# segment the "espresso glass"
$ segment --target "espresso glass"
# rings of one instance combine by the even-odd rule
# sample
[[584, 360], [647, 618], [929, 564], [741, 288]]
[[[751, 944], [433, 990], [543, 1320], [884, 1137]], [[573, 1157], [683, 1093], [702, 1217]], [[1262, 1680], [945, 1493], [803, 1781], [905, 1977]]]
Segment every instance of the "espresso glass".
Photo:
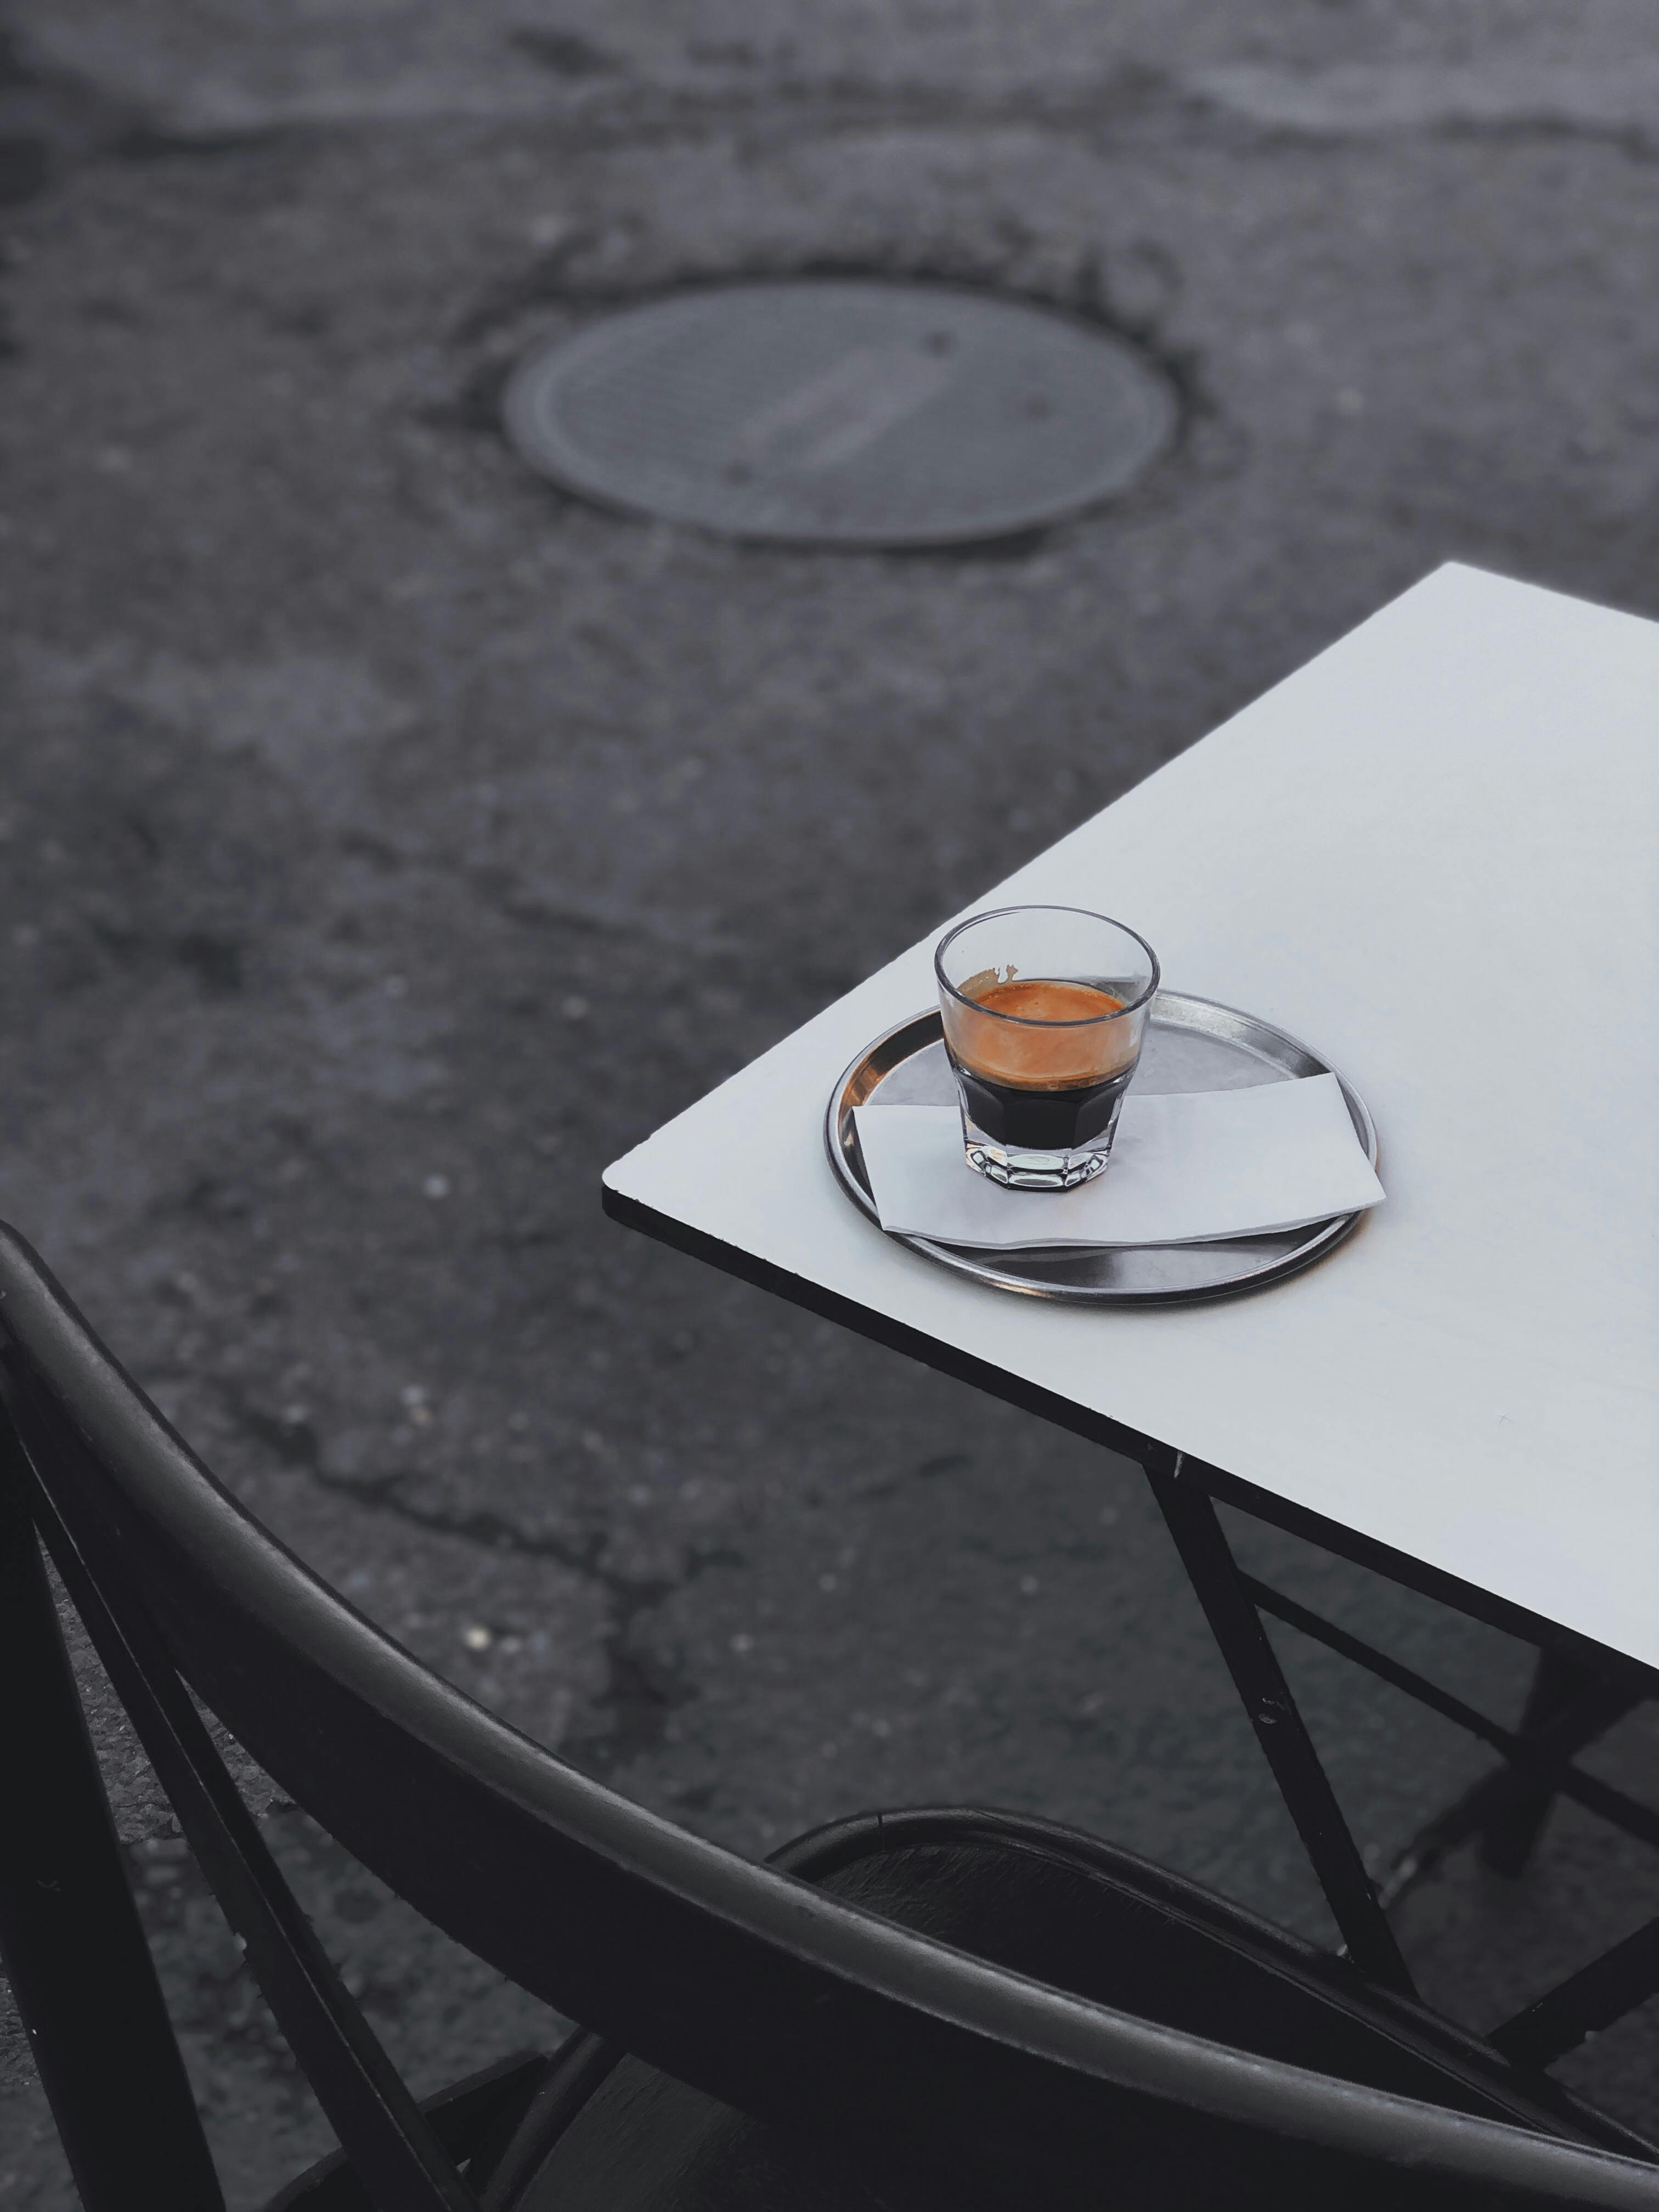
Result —
[[1124, 1094], [1133, 1079], [1159, 971], [1157, 957], [1137, 933], [1103, 915], [1066, 907], [1027, 905], [982, 914], [959, 924], [941, 939], [935, 954], [945, 1040], [959, 1088], [965, 1156], [976, 1172], [1006, 1188], [1061, 1191], [1088, 1182], [1106, 1168]]

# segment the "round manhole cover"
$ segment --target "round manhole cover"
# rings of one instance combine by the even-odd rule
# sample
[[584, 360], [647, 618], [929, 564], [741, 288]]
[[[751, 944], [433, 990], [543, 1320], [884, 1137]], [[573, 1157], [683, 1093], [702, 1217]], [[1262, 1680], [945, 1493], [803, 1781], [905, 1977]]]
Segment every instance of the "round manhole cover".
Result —
[[1165, 447], [1176, 427], [1176, 406], [1168, 383], [1127, 344], [1060, 313], [956, 289], [869, 282], [801, 281], [701, 289], [617, 314], [531, 354], [511, 379], [504, 404], [508, 432], [526, 459], [568, 489], [623, 508], [752, 539], [850, 546], [928, 545], [992, 538], [1030, 529], [1126, 489]]

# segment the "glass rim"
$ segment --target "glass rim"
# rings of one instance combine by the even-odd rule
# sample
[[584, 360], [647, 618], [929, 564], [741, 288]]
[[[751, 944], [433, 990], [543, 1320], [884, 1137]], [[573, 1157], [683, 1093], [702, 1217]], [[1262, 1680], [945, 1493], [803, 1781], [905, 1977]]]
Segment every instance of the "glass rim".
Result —
[[[986, 1018], [1044, 1029], [1092, 1027], [1118, 1019], [1141, 1009], [1157, 992], [1161, 980], [1161, 966], [1152, 945], [1133, 927], [1097, 912], [1058, 904], [1036, 903], [988, 910], [965, 918], [945, 933], [934, 949], [933, 967], [939, 988], [959, 1004]], [[1059, 1021], [1006, 1012], [965, 996], [946, 976], [942, 963], [945, 950], [966, 930], [985, 922], [1026, 913], [1069, 914], [1107, 925], [1133, 939], [1146, 955], [1152, 973], [1141, 994], [1109, 1013]]]

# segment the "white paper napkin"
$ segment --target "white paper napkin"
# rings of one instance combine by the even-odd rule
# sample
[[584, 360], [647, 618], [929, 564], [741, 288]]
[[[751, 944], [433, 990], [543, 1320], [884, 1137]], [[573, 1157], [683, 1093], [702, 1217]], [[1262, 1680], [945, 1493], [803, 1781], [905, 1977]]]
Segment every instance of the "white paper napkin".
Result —
[[1059, 1246], [1102, 1247], [1203, 1242], [1288, 1229], [1376, 1205], [1385, 1194], [1357, 1137], [1335, 1076], [1324, 1075], [1236, 1090], [1126, 1097], [1108, 1169], [1090, 1183], [1067, 1193], [1016, 1191], [993, 1185], [966, 1165], [957, 1108], [878, 1104], [855, 1109], [860, 1142], [883, 1229], [969, 1247], [1031, 1249]]

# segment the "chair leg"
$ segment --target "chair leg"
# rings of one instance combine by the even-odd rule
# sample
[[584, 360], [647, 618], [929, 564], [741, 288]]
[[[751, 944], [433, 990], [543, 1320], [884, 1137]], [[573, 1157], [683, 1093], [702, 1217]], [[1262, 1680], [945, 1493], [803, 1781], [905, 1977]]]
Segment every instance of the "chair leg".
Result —
[[173, 2212], [222, 2212], [223, 2200], [127, 1879], [28, 1509], [18, 1441], [9, 1419], [0, 1413], [0, 1764], [8, 1800], [0, 1826], [0, 1952], [86, 2212], [144, 2212], [163, 2197]]
[[[554, 2063], [545, 2053], [518, 2052], [420, 2102], [420, 2109], [445, 2150], [459, 2163], [466, 2165], [469, 2187], [475, 2195], [479, 2193]], [[344, 2153], [337, 2149], [287, 2184], [266, 2205], [264, 2212], [374, 2212], [375, 2202]]]
[[[1484, 1865], [1512, 1879], [1522, 1875], [1545, 1824], [1556, 1792], [1546, 1786], [1513, 1801], [1480, 1831], [1480, 1856]], [[1523, 1737], [1534, 1736], [1580, 1699], [1595, 1680], [1570, 1659], [1546, 1647], [1539, 1653], [1519, 1731]]]

